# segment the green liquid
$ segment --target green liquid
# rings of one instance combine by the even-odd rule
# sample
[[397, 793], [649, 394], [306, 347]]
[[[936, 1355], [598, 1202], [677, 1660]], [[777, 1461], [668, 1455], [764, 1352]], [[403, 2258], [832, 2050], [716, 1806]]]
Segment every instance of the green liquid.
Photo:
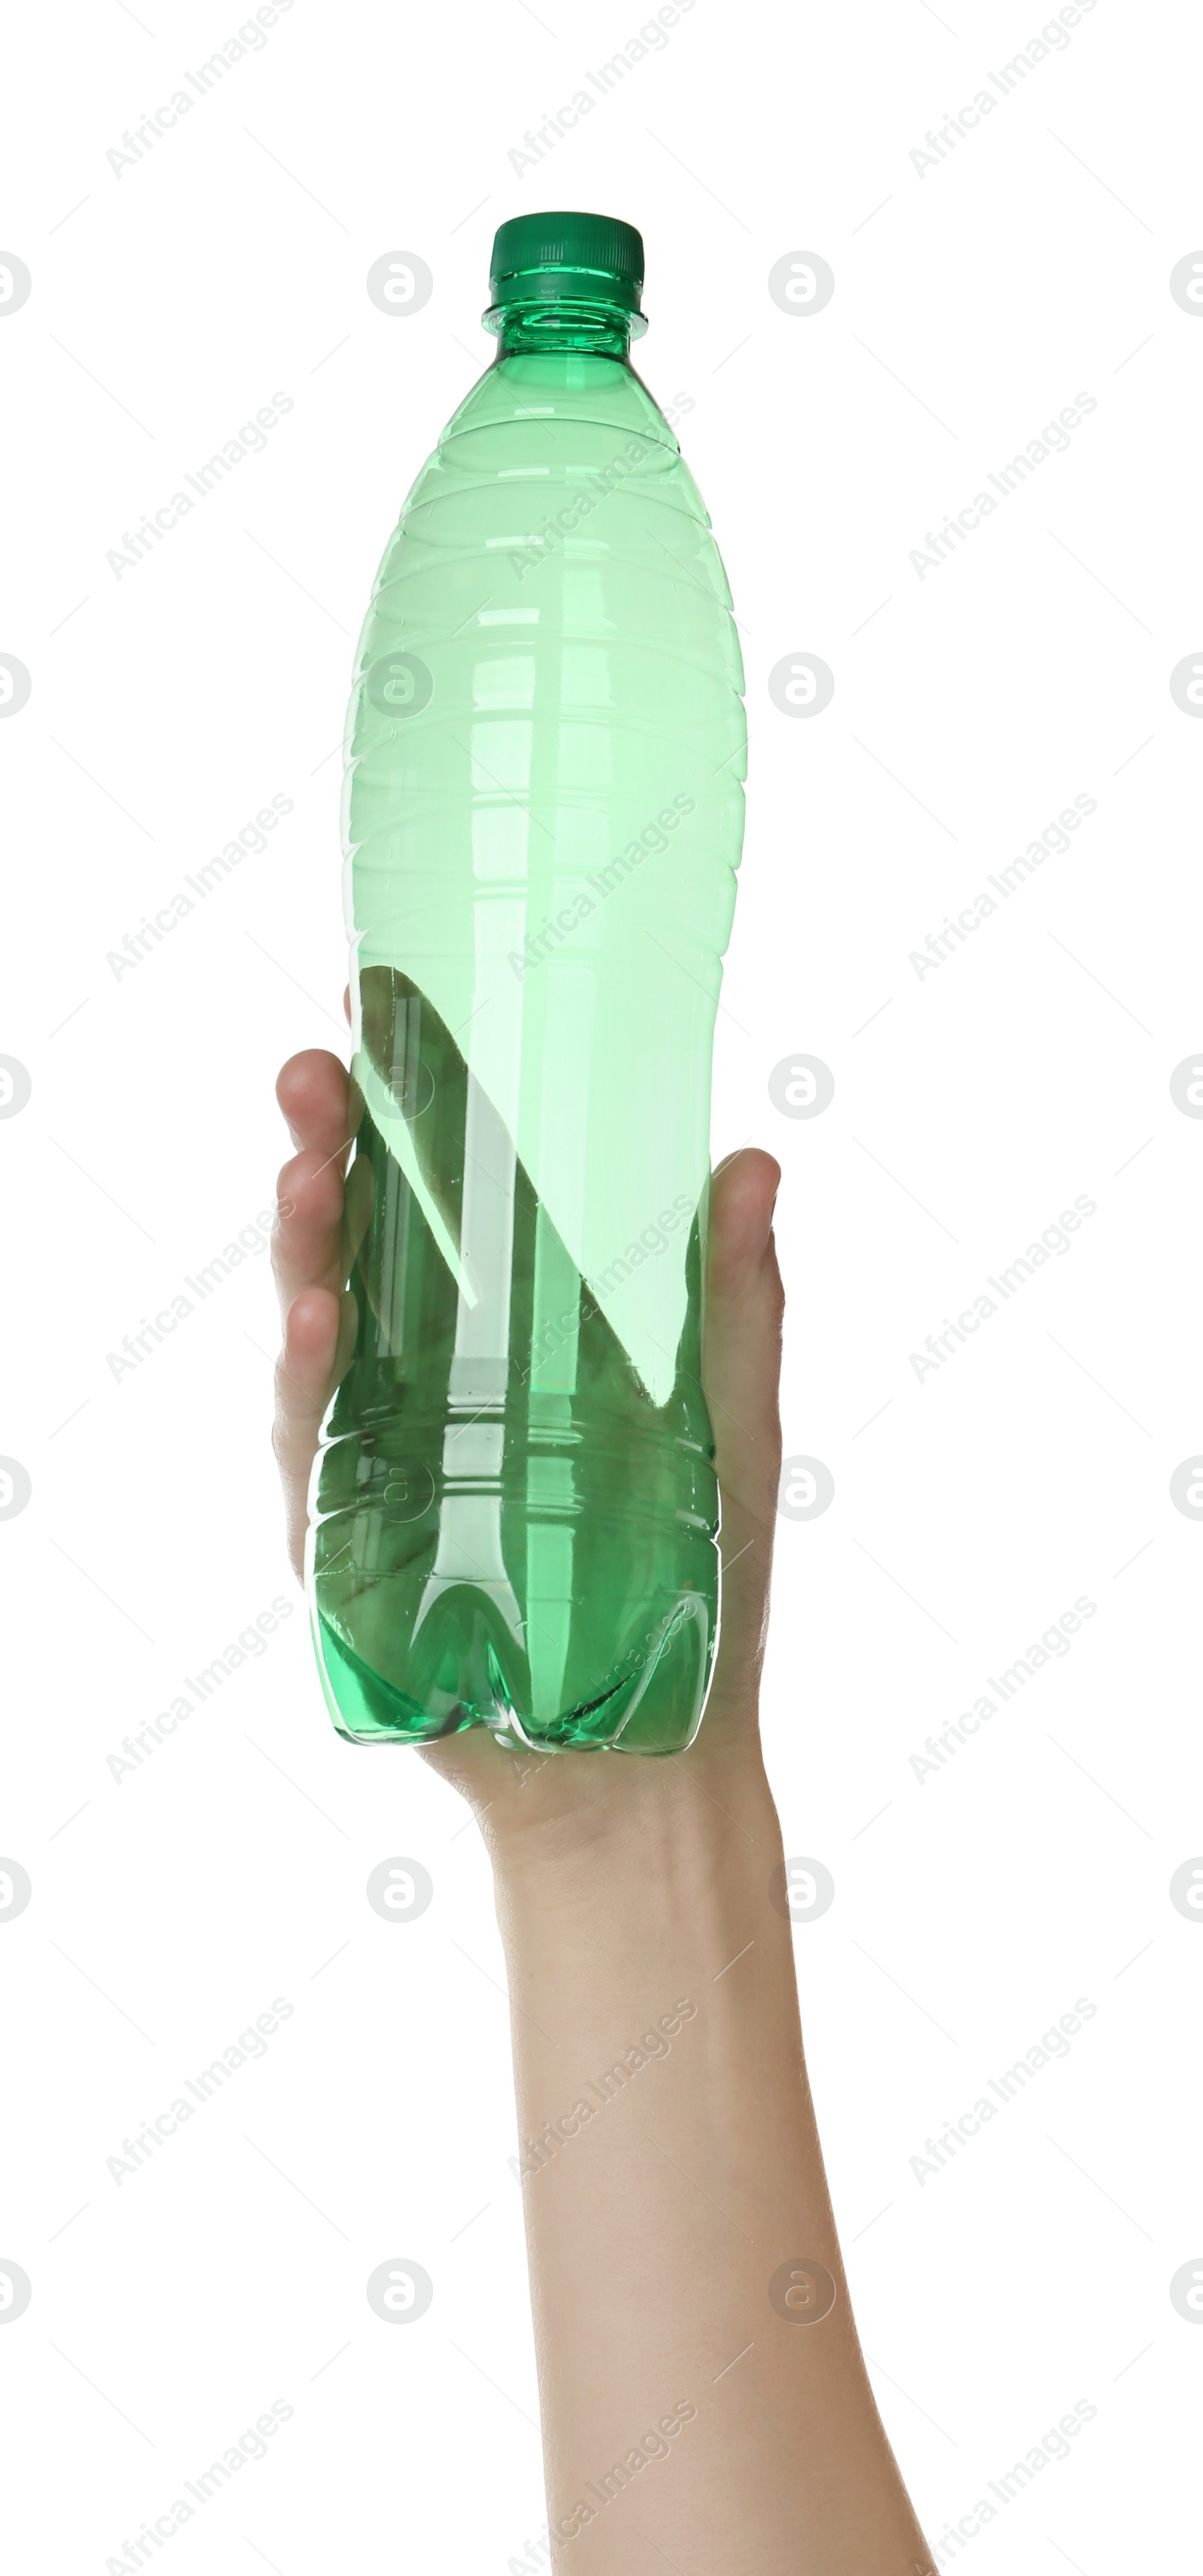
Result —
[[348, 1189], [350, 1285], [359, 1311], [355, 1353], [328, 1415], [315, 1485], [310, 1575], [319, 1664], [335, 1725], [353, 1741], [430, 1741], [482, 1723], [507, 1743], [669, 1753], [689, 1743], [699, 1723], [716, 1642], [718, 1505], [711, 1429], [700, 1382], [701, 1209], [687, 1210], [649, 1258], [684, 1260], [688, 1297], [667, 1400], [657, 1405], [605, 1313], [603, 1285], [586, 1283], [549, 1219], [502, 1123], [429, 1000], [396, 968], [366, 967], [360, 977], [364, 1102]]

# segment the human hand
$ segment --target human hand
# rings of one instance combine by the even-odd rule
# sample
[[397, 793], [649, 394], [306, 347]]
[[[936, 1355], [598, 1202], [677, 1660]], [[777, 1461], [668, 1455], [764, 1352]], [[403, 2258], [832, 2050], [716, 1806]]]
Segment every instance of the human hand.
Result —
[[[760, 1782], [756, 1697], [765, 1639], [781, 1448], [777, 1403], [783, 1297], [772, 1232], [772, 1212], [781, 1171], [769, 1154], [751, 1147], [728, 1158], [715, 1175], [711, 1193], [703, 1377], [714, 1433], [721, 1502], [723, 1579], [720, 1639], [709, 1700], [699, 1737], [687, 1751], [667, 1759], [604, 1759], [577, 1750], [519, 1754], [498, 1745], [486, 1728], [471, 1728], [422, 1750], [469, 1800], [496, 1855], [565, 1853], [621, 1827], [630, 1810], [703, 1797], [726, 1810]], [[277, 1097], [297, 1151], [280, 1172], [273, 1258], [283, 1322], [283, 1345], [276, 1373], [275, 1449], [283, 1483], [290, 1555], [299, 1579], [302, 1572], [309, 1477], [323, 1414], [350, 1358], [355, 1336], [355, 1302], [345, 1285], [343, 1241], [346, 1160], [351, 1147], [348, 1075], [338, 1058], [312, 1048], [289, 1059], [277, 1080]]]

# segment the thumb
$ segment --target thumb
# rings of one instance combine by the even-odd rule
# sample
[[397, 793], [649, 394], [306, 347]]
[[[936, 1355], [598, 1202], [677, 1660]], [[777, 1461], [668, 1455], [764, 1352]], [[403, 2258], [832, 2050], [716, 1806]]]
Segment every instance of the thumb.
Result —
[[718, 1701], [756, 1686], [764, 1640], [781, 1459], [781, 1439], [778, 1404], [784, 1296], [771, 1226], [781, 1168], [766, 1151], [743, 1148], [718, 1169], [712, 1185], [702, 1376], [713, 1425], [722, 1508], [720, 1547], [723, 1570], [722, 1632], [714, 1695]]

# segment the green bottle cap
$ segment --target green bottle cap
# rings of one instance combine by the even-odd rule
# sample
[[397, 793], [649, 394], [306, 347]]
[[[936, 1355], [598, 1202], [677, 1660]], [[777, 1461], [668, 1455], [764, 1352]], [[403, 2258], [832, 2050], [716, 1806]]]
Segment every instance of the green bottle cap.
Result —
[[638, 335], [647, 327], [639, 308], [644, 275], [644, 245], [639, 231], [618, 219], [578, 211], [521, 215], [501, 225], [494, 239], [490, 279], [491, 308], [484, 318], [488, 327], [499, 329], [506, 310], [519, 303], [573, 301], [608, 304], [633, 317], [633, 331]]

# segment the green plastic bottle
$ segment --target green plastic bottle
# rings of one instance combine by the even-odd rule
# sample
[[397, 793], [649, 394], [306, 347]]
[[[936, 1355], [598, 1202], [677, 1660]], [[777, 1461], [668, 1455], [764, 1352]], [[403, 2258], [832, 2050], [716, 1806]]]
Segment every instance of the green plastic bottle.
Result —
[[334, 1724], [351, 1740], [423, 1742], [483, 1724], [505, 1744], [669, 1753], [693, 1739], [703, 1710], [719, 1626], [718, 1497], [700, 1368], [713, 1028], [741, 849], [746, 745], [741, 654], [709, 518], [666, 420], [629, 363], [629, 341], [642, 332], [643, 241], [631, 226], [571, 212], [521, 217], [497, 233], [487, 323], [499, 348], [415, 482], [380, 566], [360, 644], [347, 726], [344, 887], [352, 943], [354, 1159], [348, 1182], [348, 1269], [359, 1317], [354, 1356], [329, 1408], [310, 1496], [309, 1585], [319, 1665]]

